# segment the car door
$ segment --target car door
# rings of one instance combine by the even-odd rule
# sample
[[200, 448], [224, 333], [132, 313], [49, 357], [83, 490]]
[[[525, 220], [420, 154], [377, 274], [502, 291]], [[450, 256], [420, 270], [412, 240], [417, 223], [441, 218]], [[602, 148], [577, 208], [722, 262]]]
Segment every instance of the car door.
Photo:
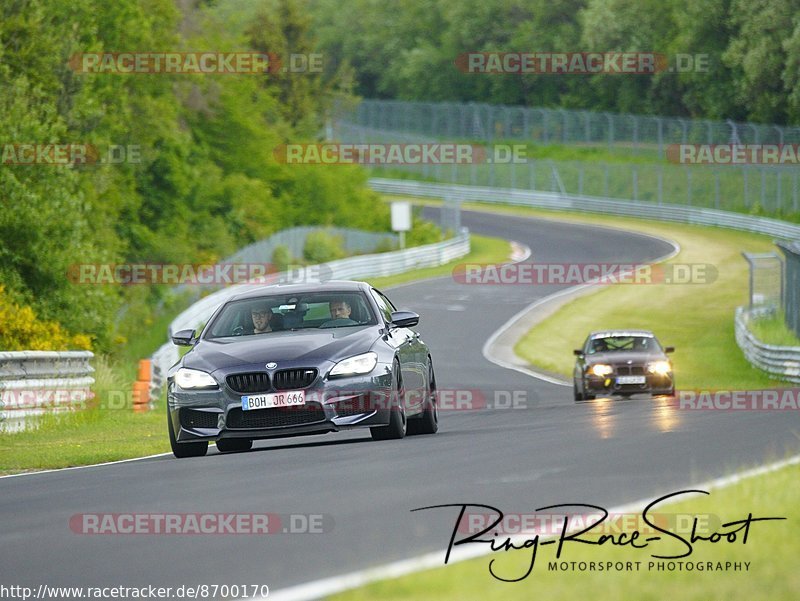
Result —
[[391, 313], [397, 309], [385, 295], [375, 289], [370, 290], [379, 308], [387, 328], [387, 341], [392, 347], [397, 349], [400, 363], [403, 384], [408, 402], [406, 408], [412, 410], [421, 404], [424, 399], [422, 395], [425, 383], [425, 377], [420, 367], [419, 355], [422, 344], [417, 333], [409, 328], [391, 326]]

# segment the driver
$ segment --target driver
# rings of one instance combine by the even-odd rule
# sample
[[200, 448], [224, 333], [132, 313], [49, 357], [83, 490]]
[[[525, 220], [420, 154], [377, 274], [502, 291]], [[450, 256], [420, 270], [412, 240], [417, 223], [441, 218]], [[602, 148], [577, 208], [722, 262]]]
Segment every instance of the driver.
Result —
[[349, 319], [351, 314], [351, 305], [345, 300], [341, 299], [338, 299], [330, 301], [329, 306], [331, 317], [331, 319]]
[[265, 333], [273, 331], [270, 324], [273, 314], [272, 310], [267, 304], [259, 304], [251, 307], [251, 316], [253, 323], [255, 334]]

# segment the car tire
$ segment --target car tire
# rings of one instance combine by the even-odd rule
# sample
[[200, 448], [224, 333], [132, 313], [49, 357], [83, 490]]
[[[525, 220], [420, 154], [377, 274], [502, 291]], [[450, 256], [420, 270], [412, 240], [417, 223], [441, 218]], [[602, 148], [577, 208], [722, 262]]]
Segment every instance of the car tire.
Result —
[[436, 393], [436, 382], [432, 362], [429, 357], [429, 370], [428, 391], [423, 412], [421, 417], [408, 420], [407, 435], [435, 434], [438, 430], [438, 403]]
[[183, 443], [178, 442], [175, 435], [171, 418], [168, 410], [167, 415], [168, 428], [170, 444], [173, 455], [177, 458], [181, 458], [198, 457], [206, 455], [208, 447], [208, 441], [203, 441]]
[[574, 382], [574, 387], [575, 401], [577, 402], [584, 401], [595, 400], [596, 395], [592, 395], [585, 392], [585, 385], [584, 387], [584, 391], [581, 395], [577, 391], [577, 383]]
[[403, 439], [407, 433], [408, 423], [406, 416], [404, 402], [404, 396], [399, 362], [395, 361], [394, 366], [394, 382], [391, 392], [389, 412], [389, 424], [385, 426], [370, 427], [370, 432], [373, 439], [381, 441], [386, 440]]
[[253, 441], [249, 439], [221, 439], [216, 442], [216, 447], [221, 453], [240, 452], [249, 451], [252, 447]]
[[583, 395], [578, 392], [577, 382], [573, 382], [573, 387], [574, 401], [577, 402], [581, 402], [585, 400]]

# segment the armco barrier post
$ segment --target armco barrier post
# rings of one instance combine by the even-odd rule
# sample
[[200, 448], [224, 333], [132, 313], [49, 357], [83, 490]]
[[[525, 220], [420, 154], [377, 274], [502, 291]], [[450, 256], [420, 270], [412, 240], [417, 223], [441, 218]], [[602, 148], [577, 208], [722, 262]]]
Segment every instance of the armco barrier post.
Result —
[[797, 336], [800, 337], [800, 241], [796, 241], [791, 243], [780, 242], [776, 243], [785, 255], [785, 270], [783, 284], [783, 304], [787, 326], [794, 331]]

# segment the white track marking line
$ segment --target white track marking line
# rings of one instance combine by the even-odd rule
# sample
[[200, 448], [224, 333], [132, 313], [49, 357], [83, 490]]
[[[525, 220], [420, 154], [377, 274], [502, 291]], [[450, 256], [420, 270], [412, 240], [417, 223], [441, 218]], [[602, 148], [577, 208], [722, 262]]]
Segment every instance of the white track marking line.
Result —
[[13, 474], [0, 476], [0, 479], [12, 478], [26, 476], [33, 476], [50, 473], [83, 469], [94, 468], [104, 466], [113, 465], [144, 460], [172, 455], [172, 453], [170, 452], [138, 457], [87, 465], [62, 468], [58, 468]]
[[[595, 286], [602, 282], [602, 278], [597, 281], [571, 287], [536, 300], [513, 316], [489, 337], [482, 347], [482, 355], [490, 362], [501, 367], [519, 372], [540, 380], [556, 385], [567, 387], [572, 386], [571, 382], [563, 379], [545, 374], [530, 368], [511, 363], [492, 355], [492, 349], [498, 338], [514, 328], [518, 321], [522, 320], [530, 313], [542, 305], [564, 296], [577, 295], [587, 288]], [[660, 263], [671, 259], [680, 252], [680, 245], [676, 242], [648, 234], [635, 232], [639, 235], [648, 237], [672, 245], [673, 251], [655, 259], [651, 263]]]
[[[269, 598], [275, 601], [307, 601], [319, 599], [323, 597], [366, 585], [379, 580], [391, 579], [430, 569], [443, 567], [445, 550], [442, 550], [339, 576], [323, 579], [270, 592]], [[675, 490], [701, 489], [708, 491], [724, 488], [750, 478], [780, 470], [788, 466], [800, 464], [800, 454], [775, 463], [746, 470], [735, 474], [680, 488]], [[453, 548], [447, 565], [489, 555], [494, 552], [484, 544], [469, 549]], [[641, 512], [654, 499], [647, 499], [624, 504], [608, 510], [612, 514]], [[512, 537], [512, 542], [519, 546], [526, 540], [525, 536]], [[700, 493], [681, 495], [681, 500], [697, 497]]]

